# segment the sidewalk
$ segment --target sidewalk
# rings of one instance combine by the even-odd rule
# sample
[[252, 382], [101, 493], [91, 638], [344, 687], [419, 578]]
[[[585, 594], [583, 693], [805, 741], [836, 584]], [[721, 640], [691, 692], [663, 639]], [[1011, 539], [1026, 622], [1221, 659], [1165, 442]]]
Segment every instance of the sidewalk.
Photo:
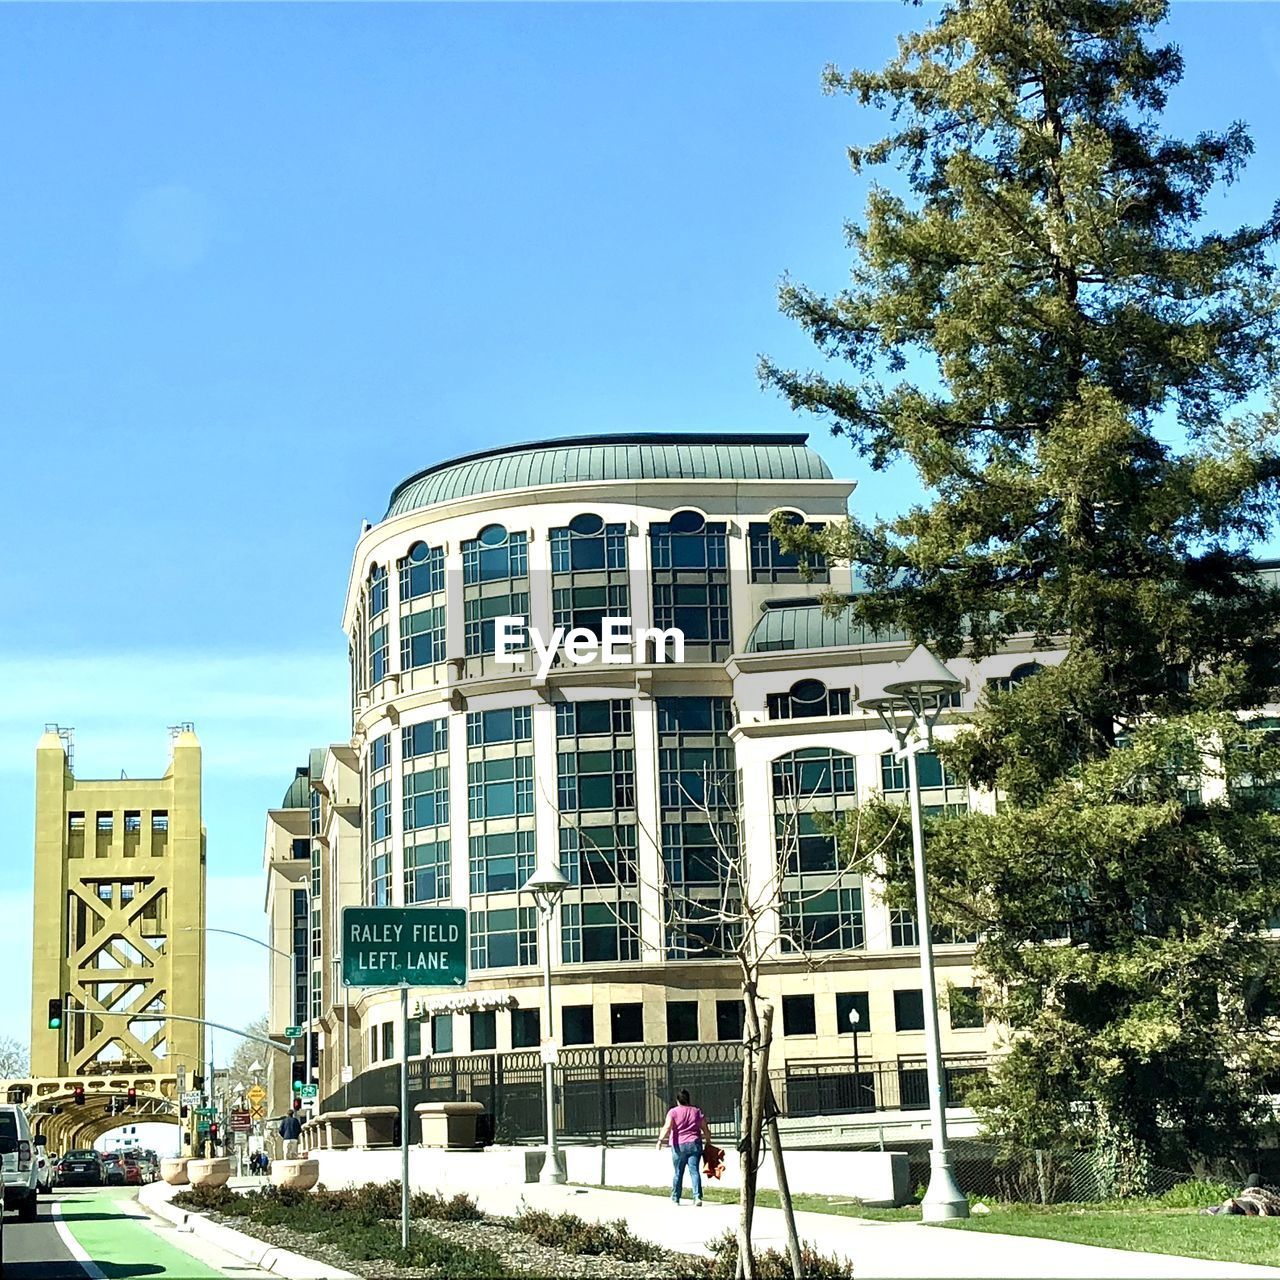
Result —
[[[905, 1223], [889, 1223], [817, 1213], [797, 1213], [799, 1236], [823, 1253], [841, 1255], [852, 1260], [855, 1280], [1011, 1280], [1028, 1277], [1046, 1280], [1227, 1280], [1231, 1277], [1265, 1277], [1280, 1280], [1280, 1269], [1118, 1250], [1039, 1239]], [[738, 1206], [707, 1203], [699, 1209], [688, 1203], [676, 1207], [666, 1198], [628, 1192], [529, 1184], [468, 1190], [487, 1213], [513, 1214], [521, 1202], [554, 1212], [571, 1212], [589, 1220], [625, 1219], [634, 1234], [672, 1250], [704, 1254], [707, 1241], [736, 1228]], [[786, 1249], [783, 1219], [780, 1209], [756, 1208], [753, 1235], [758, 1246]]]

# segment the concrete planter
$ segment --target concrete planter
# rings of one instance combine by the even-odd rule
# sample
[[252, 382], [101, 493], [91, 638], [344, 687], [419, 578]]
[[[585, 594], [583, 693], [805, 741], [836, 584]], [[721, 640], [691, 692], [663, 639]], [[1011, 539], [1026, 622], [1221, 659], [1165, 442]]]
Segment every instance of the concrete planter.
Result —
[[164, 1181], [170, 1185], [177, 1186], [185, 1186], [189, 1184], [188, 1171], [189, 1157], [164, 1159], [160, 1163], [161, 1175]]
[[312, 1189], [319, 1180], [319, 1161], [312, 1159], [278, 1159], [272, 1162], [270, 1173], [273, 1185], [294, 1190], [303, 1191]]
[[231, 1159], [224, 1157], [219, 1158], [193, 1159], [187, 1161], [187, 1176], [192, 1186], [220, 1187], [226, 1184], [231, 1175]]

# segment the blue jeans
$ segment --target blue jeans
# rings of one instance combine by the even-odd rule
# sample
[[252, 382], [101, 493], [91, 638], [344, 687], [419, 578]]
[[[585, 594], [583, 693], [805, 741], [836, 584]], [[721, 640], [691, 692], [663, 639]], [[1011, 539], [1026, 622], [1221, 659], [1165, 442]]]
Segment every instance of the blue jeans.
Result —
[[680, 1202], [685, 1166], [689, 1166], [690, 1176], [694, 1199], [700, 1202], [702, 1198], [701, 1165], [703, 1144], [700, 1139], [693, 1142], [672, 1145], [673, 1173], [672, 1198], [675, 1203]]

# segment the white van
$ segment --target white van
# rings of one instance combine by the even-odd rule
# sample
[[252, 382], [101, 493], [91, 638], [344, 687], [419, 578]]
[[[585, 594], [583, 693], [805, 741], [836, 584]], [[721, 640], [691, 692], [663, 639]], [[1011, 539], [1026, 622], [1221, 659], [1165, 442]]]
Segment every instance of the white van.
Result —
[[23, 1108], [15, 1104], [0, 1104], [0, 1138], [7, 1138], [16, 1144], [16, 1150], [0, 1156], [3, 1163], [4, 1209], [16, 1207], [20, 1221], [31, 1222], [36, 1219], [39, 1172], [36, 1145], [44, 1145], [44, 1138], [33, 1139], [27, 1115]]

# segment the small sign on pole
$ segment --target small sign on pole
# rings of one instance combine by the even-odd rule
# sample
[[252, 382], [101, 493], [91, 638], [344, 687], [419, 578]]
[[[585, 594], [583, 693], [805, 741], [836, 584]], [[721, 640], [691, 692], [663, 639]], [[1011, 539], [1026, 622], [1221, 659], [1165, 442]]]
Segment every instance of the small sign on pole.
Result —
[[287, 1026], [285, 1032], [286, 1038], [293, 1040], [299, 1039], [302, 1035], [302, 1028], [299, 1026]]

